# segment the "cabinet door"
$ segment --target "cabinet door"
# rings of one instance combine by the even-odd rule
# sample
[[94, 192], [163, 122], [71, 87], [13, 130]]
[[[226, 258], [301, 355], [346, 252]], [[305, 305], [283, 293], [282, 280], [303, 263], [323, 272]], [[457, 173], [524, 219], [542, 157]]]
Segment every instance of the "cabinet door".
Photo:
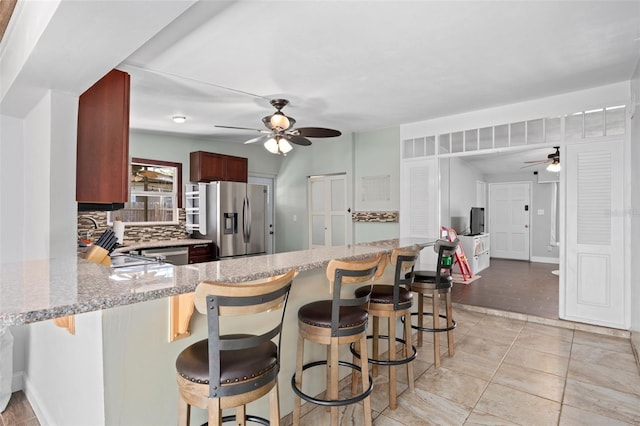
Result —
[[197, 263], [208, 262], [214, 260], [215, 256], [213, 256], [213, 244], [198, 244], [196, 245], [190, 245], [188, 249], [188, 263], [191, 264]]
[[247, 158], [238, 157], [232, 156], [224, 156], [225, 166], [225, 171], [224, 180], [228, 181], [243, 182], [248, 182], [248, 163]]
[[205, 182], [225, 180], [225, 174], [224, 155], [200, 151], [190, 153], [190, 180], [193, 182]]
[[129, 130], [129, 105], [130, 75], [122, 71], [112, 70], [79, 97], [78, 116], [76, 185], [76, 198], [77, 202], [96, 203], [123, 203], [128, 201], [128, 188], [129, 170], [128, 166]]

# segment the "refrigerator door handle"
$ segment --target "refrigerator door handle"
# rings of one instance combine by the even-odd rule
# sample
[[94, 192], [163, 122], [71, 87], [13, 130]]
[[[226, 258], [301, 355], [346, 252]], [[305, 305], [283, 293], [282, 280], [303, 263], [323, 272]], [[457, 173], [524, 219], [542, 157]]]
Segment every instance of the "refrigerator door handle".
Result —
[[251, 234], [252, 216], [250, 202], [249, 198], [247, 196], [246, 201], [247, 220], [246, 235], [246, 243], [249, 243], [251, 238]]
[[248, 198], [244, 196], [243, 201], [243, 219], [242, 217], [243, 223], [243, 239], [244, 243], [248, 243], [249, 239], [249, 221], [248, 202]]

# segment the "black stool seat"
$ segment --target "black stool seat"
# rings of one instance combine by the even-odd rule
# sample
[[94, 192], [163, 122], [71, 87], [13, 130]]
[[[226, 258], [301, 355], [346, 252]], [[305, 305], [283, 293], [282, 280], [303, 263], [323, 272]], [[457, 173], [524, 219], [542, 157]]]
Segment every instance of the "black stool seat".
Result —
[[[393, 296], [394, 286], [388, 285], [374, 285], [372, 288], [368, 286], [358, 288], [354, 294], [358, 297], [363, 296], [371, 290], [370, 301], [371, 303], [384, 304], [393, 304], [394, 302]], [[412, 292], [403, 287], [399, 287], [399, 309], [406, 309], [412, 307], [413, 296]]]
[[[331, 328], [332, 324], [332, 300], [322, 300], [307, 304], [300, 308], [298, 312], [298, 317], [299, 321], [312, 326], [326, 328]], [[338, 328], [348, 328], [360, 326], [366, 324], [368, 317], [368, 312], [364, 309], [358, 306], [341, 306], [339, 310], [339, 321]]]
[[414, 285], [422, 283], [425, 284], [435, 284], [434, 289], [444, 289], [452, 287], [453, 283], [453, 278], [451, 274], [441, 274], [438, 279], [436, 271], [426, 270], [420, 271], [414, 271]]
[[[221, 385], [234, 384], [253, 379], [267, 373], [277, 367], [277, 345], [271, 341], [261, 343], [250, 351], [244, 350], [226, 350], [220, 351], [220, 375]], [[176, 368], [178, 373], [187, 380], [197, 383], [209, 383], [209, 365], [208, 340], [204, 339], [191, 345], [182, 351], [176, 359]], [[246, 338], [252, 335], [237, 335], [223, 336], [230, 338]]]

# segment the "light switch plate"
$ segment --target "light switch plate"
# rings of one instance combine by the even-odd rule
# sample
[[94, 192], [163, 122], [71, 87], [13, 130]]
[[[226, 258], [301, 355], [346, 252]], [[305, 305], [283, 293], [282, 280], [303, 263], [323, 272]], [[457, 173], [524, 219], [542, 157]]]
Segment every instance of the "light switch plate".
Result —
[[538, 209], [537, 211], [537, 215], [544, 215], [544, 209]]

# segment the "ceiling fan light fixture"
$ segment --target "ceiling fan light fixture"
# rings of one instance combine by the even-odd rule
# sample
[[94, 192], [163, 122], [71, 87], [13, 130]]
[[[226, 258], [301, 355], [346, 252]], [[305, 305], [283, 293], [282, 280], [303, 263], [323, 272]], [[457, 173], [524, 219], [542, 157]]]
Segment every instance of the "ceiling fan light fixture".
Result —
[[276, 128], [284, 130], [288, 129], [291, 125], [289, 120], [282, 112], [278, 111], [272, 115], [269, 121], [270, 121], [270, 125], [275, 129]]
[[556, 173], [560, 172], [561, 168], [561, 166], [558, 160], [554, 160], [552, 163], [547, 166], [546, 170], [550, 172], [554, 172]]
[[264, 147], [270, 152], [274, 154], [278, 154], [279, 152], [279, 148], [278, 143], [275, 138], [270, 138], [264, 143]]
[[281, 139], [279, 142], [279, 145], [281, 153], [285, 155], [293, 149], [292, 145], [285, 139]]

